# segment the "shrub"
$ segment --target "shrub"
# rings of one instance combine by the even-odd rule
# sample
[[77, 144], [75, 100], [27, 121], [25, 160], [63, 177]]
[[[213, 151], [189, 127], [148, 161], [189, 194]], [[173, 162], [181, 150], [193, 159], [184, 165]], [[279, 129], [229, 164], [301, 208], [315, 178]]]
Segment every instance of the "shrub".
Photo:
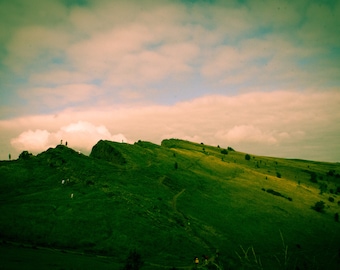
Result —
[[327, 172], [327, 175], [330, 176], [334, 176], [335, 172], [335, 170], [329, 170], [331, 171]]
[[175, 162], [174, 167], [177, 171], [178, 168], [178, 164], [179, 163]]
[[132, 251], [131, 250], [126, 260], [126, 264], [125, 265], [122, 269], [123, 270], [138, 270], [143, 266], [144, 262], [143, 262], [140, 254], [135, 250]]
[[328, 199], [330, 202], [334, 202], [334, 198], [333, 197], [329, 197]]
[[95, 184], [92, 180], [87, 180], [86, 183], [86, 185], [91, 186]]
[[315, 172], [311, 172], [310, 175], [311, 176], [310, 181], [314, 183], [317, 183], [317, 174]]
[[228, 151], [235, 151], [233, 148], [228, 146], [227, 150], [228, 148]]
[[314, 206], [312, 206], [312, 210], [313, 209], [318, 212], [324, 212], [325, 204], [323, 201], [318, 201], [320, 202], [316, 202]]
[[336, 194], [340, 193], [340, 186], [338, 186], [336, 190]]
[[335, 213], [334, 218], [336, 222], [339, 222], [339, 214], [337, 213]]
[[245, 160], [248, 160], [249, 161], [251, 157], [249, 156], [251, 155], [247, 154], [245, 156]]
[[32, 153], [29, 153], [28, 151], [24, 151], [19, 155], [19, 159], [23, 159], [26, 160], [32, 157]]
[[225, 155], [229, 154], [227, 153], [229, 152], [225, 149], [221, 150], [221, 153]]
[[325, 183], [321, 183], [319, 187], [320, 191], [320, 194], [322, 194], [327, 191], [327, 184]]
[[277, 172], [276, 175], [278, 178], [281, 178], [281, 173]]
[[278, 192], [272, 189], [267, 189], [267, 192], [272, 194], [276, 196], [282, 196], [281, 193]]

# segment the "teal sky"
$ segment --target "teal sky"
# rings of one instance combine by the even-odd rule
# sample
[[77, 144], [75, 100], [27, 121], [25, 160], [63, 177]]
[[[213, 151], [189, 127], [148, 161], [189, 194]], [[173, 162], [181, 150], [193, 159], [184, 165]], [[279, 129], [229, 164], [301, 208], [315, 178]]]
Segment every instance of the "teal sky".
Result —
[[329, 161], [340, 161], [340, 63], [340, 1], [263, 1], [186, 1], [44, 0], [0, 0], [0, 159], [7, 159], [9, 152], [14, 157], [24, 149], [37, 153], [57, 144], [61, 138], [69, 141], [70, 145], [87, 153], [100, 138], [131, 142], [141, 139], [158, 143], [165, 138], [176, 137], [215, 145], [228, 146], [255, 154]]

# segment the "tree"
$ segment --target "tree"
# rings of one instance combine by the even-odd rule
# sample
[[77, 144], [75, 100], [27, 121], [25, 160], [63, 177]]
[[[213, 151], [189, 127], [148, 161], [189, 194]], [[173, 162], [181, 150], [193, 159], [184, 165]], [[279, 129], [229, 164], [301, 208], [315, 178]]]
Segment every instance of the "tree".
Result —
[[179, 163], [175, 162], [174, 167], [177, 171], [178, 168], [178, 164]]
[[251, 155], [247, 154], [245, 155], [245, 159], [249, 161], [251, 157], [249, 156]]
[[131, 251], [130, 250], [128, 257], [127, 257], [125, 266], [121, 269], [124, 270], [138, 270], [143, 266], [144, 262], [143, 262], [140, 254], [135, 250]]
[[28, 151], [24, 151], [19, 155], [19, 159], [23, 159], [26, 160], [30, 158], [31, 156], [32, 158], [32, 153], [29, 153]]
[[313, 209], [318, 212], [324, 212], [325, 204], [325, 202], [321, 201], [317, 202], [316, 202], [314, 206], [312, 206], [312, 210]]
[[339, 214], [337, 213], [335, 213], [334, 218], [336, 222], [339, 222]]

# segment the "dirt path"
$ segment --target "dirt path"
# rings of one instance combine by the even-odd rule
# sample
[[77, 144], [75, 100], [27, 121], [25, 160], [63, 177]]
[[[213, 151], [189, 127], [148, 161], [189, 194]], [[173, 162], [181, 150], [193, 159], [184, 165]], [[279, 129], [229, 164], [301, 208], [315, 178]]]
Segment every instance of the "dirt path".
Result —
[[177, 201], [178, 197], [182, 195], [185, 191], [187, 189], [182, 189], [180, 192], [175, 195], [174, 195], [172, 203], [173, 208], [176, 213], [181, 214], [177, 209]]

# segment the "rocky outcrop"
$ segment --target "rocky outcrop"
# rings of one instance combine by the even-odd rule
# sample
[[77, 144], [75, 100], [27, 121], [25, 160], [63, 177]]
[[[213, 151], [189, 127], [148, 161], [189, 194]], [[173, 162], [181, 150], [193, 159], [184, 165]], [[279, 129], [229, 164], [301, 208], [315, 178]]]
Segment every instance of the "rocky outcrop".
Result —
[[93, 146], [90, 156], [98, 159], [105, 160], [112, 163], [122, 165], [126, 164], [126, 160], [121, 152], [115, 147], [113, 142], [100, 140], [95, 146]]

